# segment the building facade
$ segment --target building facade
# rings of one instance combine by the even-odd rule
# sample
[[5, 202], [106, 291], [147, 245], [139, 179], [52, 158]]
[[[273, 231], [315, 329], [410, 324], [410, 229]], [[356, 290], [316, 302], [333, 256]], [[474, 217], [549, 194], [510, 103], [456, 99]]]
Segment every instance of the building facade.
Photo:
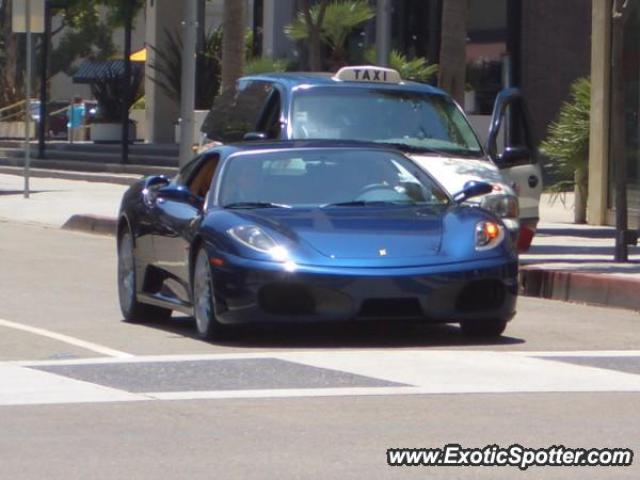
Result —
[[623, 134], [617, 138], [623, 138], [623, 151], [625, 156], [629, 223], [632, 228], [640, 228], [640, 16], [640, 2], [634, 0], [628, 5], [631, 10], [624, 28], [624, 39], [622, 57], [622, 92], [617, 92], [623, 96], [623, 113], [615, 111], [612, 100], [613, 89], [612, 84], [612, 0], [602, 0], [593, 4], [592, 68], [591, 134], [590, 138], [588, 223], [595, 225], [613, 225], [615, 208], [614, 195], [615, 191], [614, 178], [614, 171], [616, 160], [613, 150], [613, 137], [612, 120], [617, 114], [621, 113], [624, 120]]

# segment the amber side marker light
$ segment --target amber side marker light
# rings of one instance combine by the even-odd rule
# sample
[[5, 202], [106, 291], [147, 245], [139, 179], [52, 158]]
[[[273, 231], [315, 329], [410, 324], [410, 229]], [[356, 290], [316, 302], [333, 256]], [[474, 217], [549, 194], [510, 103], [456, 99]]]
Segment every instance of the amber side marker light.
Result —
[[492, 240], [498, 237], [500, 231], [498, 226], [494, 223], [485, 223], [485, 232], [488, 238]]
[[222, 266], [225, 264], [224, 259], [216, 257], [212, 258], [210, 260], [211, 265], [218, 267]]
[[502, 228], [495, 222], [486, 221], [478, 223], [476, 227], [476, 250], [484, 250], [493, 248], [500, 243], [504, 235]]

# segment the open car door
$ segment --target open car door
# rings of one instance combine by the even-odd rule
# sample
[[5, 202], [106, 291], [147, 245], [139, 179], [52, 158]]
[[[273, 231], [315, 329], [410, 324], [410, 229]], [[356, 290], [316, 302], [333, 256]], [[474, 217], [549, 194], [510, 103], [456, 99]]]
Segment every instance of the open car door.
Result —
[[511, 182], [519, 197], [521, 226], [518, 244], [519, 251], [525, 251], [529, 248], [539, 220], [539, 204], [543, 186], [542, 179], [542, 172], [531, 137], [528, 114], [522, 93], [518, 88], [509, 88], [501, 91], [496, 99], [486, 146], [486, 151], [505, 177]]

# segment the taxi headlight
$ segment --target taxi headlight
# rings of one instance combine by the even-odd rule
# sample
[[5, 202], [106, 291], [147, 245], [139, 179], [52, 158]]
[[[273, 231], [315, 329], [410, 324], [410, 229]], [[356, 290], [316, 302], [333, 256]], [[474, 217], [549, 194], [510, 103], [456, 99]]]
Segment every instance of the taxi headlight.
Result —
[[494, 248], [500, 244], [504, 238], [504, 228], [495, 222], [488, 221], [478, 222], [476, 226], [475, 239], [476, 250], [480, 251]]
[[273, 260], [280, 262], [288, 260], [289, 256], [287, 250], [276, 242], [272, 237], [265, 232], [260, 227], [253, 225], [240, 225], [232, 228], [226, 231], [234, 240], [256, 251], [270, 255]]
[[496, 215], [499, 218], [519, 218], [519, 206], [517, 197], [510, 195], [487, 195], [482, 200], [480, 206]]

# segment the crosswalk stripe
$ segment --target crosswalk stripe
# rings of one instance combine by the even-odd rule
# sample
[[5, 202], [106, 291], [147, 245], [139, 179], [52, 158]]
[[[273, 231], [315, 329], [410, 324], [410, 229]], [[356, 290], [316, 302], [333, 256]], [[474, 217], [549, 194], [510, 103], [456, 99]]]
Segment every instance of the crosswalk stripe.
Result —
[[49, 338], [85, 349], [97, 353], [111, 357], [120, 358], [130, 358], [134, 356], [131, 354], [100, 345], [70, 336], [44, 329], [27, 325], [0, 319], [0, 326], [14, 329]]
[[[640, 358], [640, 351], [593, 351], [549, 352], [442, 350], [343, 350], [284, 351], [194, 355], [167, 355], [127, 358], [112, 358], [0, 363], [0, 405], [158, 400], [174, 400], [346, 396], [375, 395], [540, 393], [563, 392], [640, 392], [640, 375], [632, 373], [568, 362], [572, 357], [591, 358], [617, 357], [636, 365], [634, 357]], [[398, 384], [389, 386], [360, 386], [353, 383], [332, 384], [329, 376], [326, 382], [310, 388], [272, 388], [271, 384], [256, 385], [249, 382], [243, 390], [196, 390], [208, 385], [196, 384], [193, 391], [160, 391], [133, 393], [64, 376], [64, 370], [51, 369], [46, 372], [37, 368], [61, 366], [70, 367], [122, 365], [123, 375], [135, 375], [135, 365], [170, 362], [179, 370], [181, 362], [193, 372], [193, 362], [203, 361], [202, 369], [213, 365], [209, 362], [243, 360], [261, 360], [273, 364], [274, 359], [295, 364]], [[275, 371], [287, 375], [281, 368], [287, 369], [286, 363]]]

